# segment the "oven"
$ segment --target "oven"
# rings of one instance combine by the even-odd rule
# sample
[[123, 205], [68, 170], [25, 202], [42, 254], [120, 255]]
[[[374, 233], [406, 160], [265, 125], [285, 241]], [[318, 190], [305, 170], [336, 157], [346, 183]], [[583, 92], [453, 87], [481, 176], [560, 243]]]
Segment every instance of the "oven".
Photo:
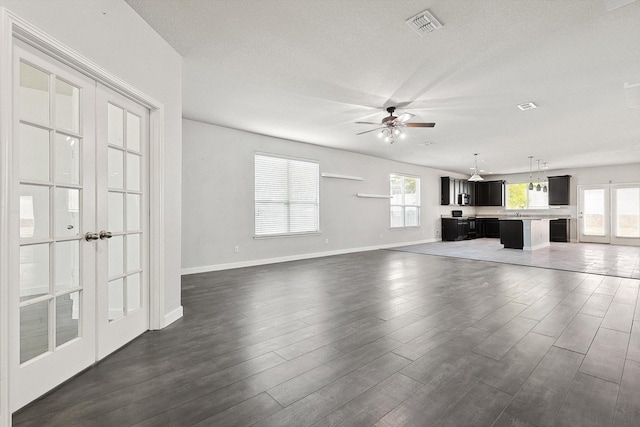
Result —
[[473, 217], [469, 217], [467, 220], [468, 224], [468, 239], [475, 239], [477, 235], [476, 220], [477, 219]]

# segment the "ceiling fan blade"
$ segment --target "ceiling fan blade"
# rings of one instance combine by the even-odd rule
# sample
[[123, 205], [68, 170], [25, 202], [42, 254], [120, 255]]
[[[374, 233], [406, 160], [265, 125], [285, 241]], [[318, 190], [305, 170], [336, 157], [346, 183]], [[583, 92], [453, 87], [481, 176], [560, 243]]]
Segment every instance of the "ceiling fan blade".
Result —
[[400, 123], [405, 123], [413, 117], [416, 115], [409, 113], [403, 113], [394, 120], [395, 122]]
[[378, 122], [368, 122], [358, 121], [353, 123], [358, 124], [365, 124], [376, 125], [380, 125], [380, 123]]
[[373, 129], [361, 132], [356, 134], [357, 135], [359, 135], [375, 131], [377, 131], [385, 128], [376, 128], [374, 129]]
[[434, 123], [407, 123], [403, 126], [410, 127], [435, 127], [436, 124]]

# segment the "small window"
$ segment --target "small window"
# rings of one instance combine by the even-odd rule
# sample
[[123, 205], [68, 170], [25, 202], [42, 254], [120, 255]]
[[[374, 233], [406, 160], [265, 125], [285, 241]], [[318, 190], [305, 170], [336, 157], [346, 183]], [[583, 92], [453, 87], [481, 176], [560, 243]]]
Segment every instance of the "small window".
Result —
[[543, 191], [549, 187], [547, 182], [539, 182], [540, 190], [538, 190], [538, 184], [534, 185], [533, 190], [529, 190], [529, 183], [520, 183], [506, 184], [506, 208], [515, 210], [520, 209], [546, 209], [549, 207], [548, 202], [548, 191]]
[[255, 236], [271, 236], [310, 233], [319, 231], [319, 166], [317, 162], [304, 160], [285, 158], [262, 154], [255, 154]]
[[414, 177], [390, 174], [390, 192], [391, 196], [390, 203], [390, 226], [393, 228], [408, 227], [415, 227], [420, 226], [420, 178]]

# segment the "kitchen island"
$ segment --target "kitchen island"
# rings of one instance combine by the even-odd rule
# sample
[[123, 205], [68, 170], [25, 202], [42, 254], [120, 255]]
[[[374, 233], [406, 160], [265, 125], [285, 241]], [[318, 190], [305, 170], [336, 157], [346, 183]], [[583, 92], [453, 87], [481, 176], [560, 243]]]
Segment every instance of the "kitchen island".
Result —
[[506, 218], [500, 218], [500, 239], [505, 248], [520, 249], [530, 251], [550, 246], [549, 223], [552, 218], [530, 217], [510, 217]]

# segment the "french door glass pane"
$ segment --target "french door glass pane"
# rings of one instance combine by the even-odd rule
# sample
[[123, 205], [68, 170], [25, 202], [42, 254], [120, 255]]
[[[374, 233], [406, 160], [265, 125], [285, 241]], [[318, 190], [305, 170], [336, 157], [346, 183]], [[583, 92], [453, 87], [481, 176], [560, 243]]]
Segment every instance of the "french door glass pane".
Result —
[[20, 100], [20, 119], [36, 123], [48, 125], [50, 122], [50, 75], [28, 64], [20, 62], [20, 92], [19, 96]]
[[141, 243], [140, 234], [128, 234], [127, 237], [127, 272], [131, 272], [136, 271], [140, 269], [141, 247]]
[[46, 352], [49, 350], [49, 322], [50, 300], [46, 300], [20, 308], [20, 364]]
[[141, 211], [140, 206], [140, 195], [134, 194], [127, 194], [127, 231], [137, 231], [141, 229], [140, 220], [140, 215]]
[[111, 104], [108, 104], [108, 143], [114, 145], [123, 147], [124, 137], [124, 111], [120, 108]]
[[49, 293], [50, 289], [50, 256], [49, 251], [50, 245], [48, 244], [26, 245], [20, 247], [20, 301], [23, 301], [41, 296]]
[[80, 308], [80, 292], [78, 291], [70, 294], [61, 295], [56, 297], [56, 346], [59, 346], [76, 338], [79, 336], [80, 328], [79, 324]]
[[79, 240], [72, 240], [74, 241], [57, 242], [54, 247], [56, 256], [55, 261], [55, 288], [56, 292], [62, 291], [68, 289], [79, 287], [80, 283], [79, 255]]
[[65, 237], [78, 235], [79, 231], [80, 190], [57, 187], [55, 190], [55, 237]]
[[587, 236], [605, 236], [605, 189], [585, 189], [583, 192], [584, 196], [583, 227], [583, 234]]
[[55, 141], [55, 182], [63, 184], [80, 184], [79, 176], [80, 166], [80, 140], [72, 137], [57, 133]]
[[80, 92], [79, 88], [75, 87], [64, 81], [56, 78], [56, 123], [57, 127], [63, 129], [78, 133], [79, 132], [80, 114]]
[[140, 191], [140, 156], [133, 154], [127, 153], [127, 190], [134, 191]]
[[624, 237], [635, 238], [640, 237], [640, 188], [620, 188], [616, 189], [616, 237]]
[[124, 189], [124, 156], [122, 151], [112, 148], [108, 148], [108, 187], [115, 189]]
[[127, 149], [135, 151], [140, 152], [141, 128], [140, 121], [139, 117], [129, 112], [127, 112], [126, 138], [127, 142]]
[[21, 180], [38, 181], [49, 181], [49, 131], [26, 124], [21, 124], [19, 139], [20, 143], [19, 147], [20, 153], [20, 176]]
[[115, 320], [122, 317], [124, 314], [124, 280], [122, 278], [110, 281], [109, 280], [108, 289], [109, 308], [108, 312], [109, 320]]
[[123, 274], [124, 270], [124, 236], [113, 236], [108, 242], [108, 273], [109, 277], [113, 277], [118, 276]]
[[120, 232], [124, 230], [124, 194], [116, 192], [108, 192], [108, 223], [109, 231], [114, 232]]
[[141, 294], [140, 273], [136, 273], [138, 274], [131, 275], [127, 277], [127, 312], [131, 312], [141, 307], [141, 300], [140, 296]]
[[49, 220], [50, 190], [48, 186], [22, 185], [20, 187], [20, 237], [24, 239], [35, 238], [45, 238], [49, 237]]

